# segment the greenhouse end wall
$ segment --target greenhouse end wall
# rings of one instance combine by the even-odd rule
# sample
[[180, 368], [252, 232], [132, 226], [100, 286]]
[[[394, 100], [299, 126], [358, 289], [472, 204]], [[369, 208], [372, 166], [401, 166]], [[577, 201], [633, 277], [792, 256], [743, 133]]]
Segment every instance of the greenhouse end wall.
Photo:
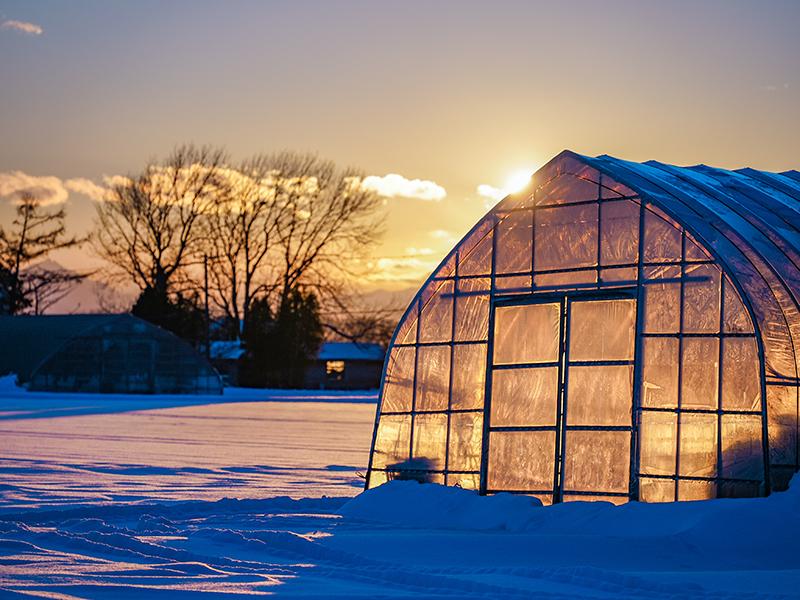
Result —
[[203, 357], [177, 336], [129, 315], [121, 315], [110, 322], [87, 330], [67, 341], [38, 366], [32, 374], [28, 387], [33, 391], [132, 394], [222, 394], [222, 387], [219, 375]]
[[388, 353], [368, 475], [368, 488], [401, 477], [494, 493], [502, 491], [535, 495], [547, 503], [575, 500], [663, 501], [763, 495], [771, 488], [779, 489], [797, 468], [797, 381], [794, 359], [764, 345], [765, 328], [773, 344], [792, 340], [792, 328], [786, 324], [786, 300], [752, 260], [719, 232], [701, 238], [695, 221], [679, 222], [675, 215], [694, 207], [684, 197], [675, 210], [665, 199], [633, 189], [576, 155], [565, 152], [535, 174], [528, 189], [501, 202], [460, 243], [426, 282], [400, 323]]

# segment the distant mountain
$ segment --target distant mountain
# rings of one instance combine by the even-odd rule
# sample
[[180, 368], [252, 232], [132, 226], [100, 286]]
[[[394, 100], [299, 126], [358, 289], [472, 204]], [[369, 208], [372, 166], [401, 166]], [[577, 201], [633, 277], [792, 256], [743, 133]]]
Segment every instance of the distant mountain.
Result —
[[[112, 313], [127, 312], [130, 308], [135, 299], [134, 295], [121, 292], [104, 283], [90, 278], [85, 279], [74, 284], [66, 295], [44, 311], [45, 314]], [[74, 273], [53, 260], [47, 259], [29, 267], [25, 270], [52, 271]]]

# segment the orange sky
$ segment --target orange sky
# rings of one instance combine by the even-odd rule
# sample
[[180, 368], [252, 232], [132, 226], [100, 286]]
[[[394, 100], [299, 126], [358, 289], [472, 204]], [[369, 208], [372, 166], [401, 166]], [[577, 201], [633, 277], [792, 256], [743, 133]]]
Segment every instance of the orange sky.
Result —
[[[24, 186], [37, 186], [67, 203], [71, 231], [82, 233], [92, 225], [93, 202], [84, 192], [107, 176], [132, 173], [184, 142], [225, 146], [236, 160], [261, 151], [310, 151], [378, 177], [396, 174], [398, 182], [420, 180], [435, 199], [421, 199], [414, 190], [387, 199], [389, 232], [376, 254], [386, 272], [374, 285], [401, 287], [416, 284], [491, 205], [484, 186], [501, 189], [515, 172], [534, 170], [565, 148], [586, 155], [608, 154], [635, 161], [653, 159], [679, 165], [702, 163], [725, 168], [752, 167], [774, 171], [800, 168], [800, 7], [799, 1], [714, 1], [412, 2], [208, 2], [170, 1], [38, 3], [0, 1], [0, 223], [7, 227], [12, 217], [11, 196]], [[71, 267], [86, 263], [85, 250], [57, 257]]]

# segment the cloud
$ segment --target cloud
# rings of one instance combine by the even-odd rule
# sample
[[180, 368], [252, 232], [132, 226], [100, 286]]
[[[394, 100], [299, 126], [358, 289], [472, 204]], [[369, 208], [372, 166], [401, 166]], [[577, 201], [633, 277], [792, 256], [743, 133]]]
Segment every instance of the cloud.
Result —
[[505, 189], [497, 188], [484, 184], [478, 186], [477, 191], [479, 195], [487, 199], [494, 201], [495, 203], [501, 200], [509, 194]]
[[384, 177], [370, 176], [366, 177], [362, 182], [362, 186], [368, 189], [373, 190], [387, 197], [403, 197], [434, 201], [440, 201], [446, 196], [446, 192], [444, 188], [431, 181], [422, 181], [418, 179], [412, 181], [396, 174], [389, 174]]
[[42, 28], [34, 24], [11, 20], [5, 20], [0, 27], [0, 31], [10, 30], [14, 30], [20, 33], [22, 33], [38, 35], [42, 33]]
[[106, 188], [98, 185], [86, 178], [72, 178], [64, 182], [64, 186], [71, 190], [85, 195], [97, 202], [102, 202], [106, 197], [109, 190]]
[[0, 196], [10, 196], [13, 204], [19, 204], [21, 195], [27, 193], [39, 200], [43, 206], [58, 204], [65, 202], [70, 194], [59, 177], [47, 176], [39, 177], [28, 175], [20, 171], [13, 171], [6, 173], [0, 173]]
[[427, 255], [423, 258], [412, 256], [393, 258], [388, 257], [378, 259], [371, 267], [371, 271], [368, 278], [371, 282], [379, 283], [384, 282], [414, 281], [426, 278], [441, 261], [441, 255]]
[[405, 254], [412, 257], [417, 256], [424, 256], [431, 255], [435, 253], [433, 249], [429, 248], [421, 248], [407, 247], [405, 250]]
[[435, 230], [428, 232], [428, 236], [434, 239], [452, 239], [453, 236], [451, 232], [444, 230]]
[[108, 176], [110, 175], [104, 175], [103, 180], [104, 184], [109, 188], [113, 188], [117, 186], [127, 186], [132, 184], [132, 180], [128, 177], [119, 175]]

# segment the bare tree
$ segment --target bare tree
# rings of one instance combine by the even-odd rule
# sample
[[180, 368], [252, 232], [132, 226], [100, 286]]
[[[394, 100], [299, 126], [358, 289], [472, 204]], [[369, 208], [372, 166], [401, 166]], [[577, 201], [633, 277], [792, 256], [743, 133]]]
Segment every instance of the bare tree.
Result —
[[222, 174], [225, 157], [224, 150], [207, 147], [198, 148], [193, 145], [185, 145], [178, 148], [161, 163], [148, 165], [142, 173], [112, 187], [109, 198], [97, 205], [97, 219], [90, 241], [95, 253], [112, 266], [111, 280], [132, 279], [142, 290], [152, 288], [162, 294], [167, 294], [190, 285], [187, 269], [200, 255], [200, 218], [212, 210], [227, 185], [226, 179]]
[[12, 283], [20, 288], [15, 291], [4, 291], [4, 295], [17, 294], [21, 299], [13, 303], [2, 302], [5, 309], [8, 313], [20, 312], [33, 303], [35, 314], [39, 314], [49, 305], [46, 300], [58, 296], [66, 295], [73, 284], [85, 278], [88, 274], [70, 273], [31, 268], [23, 270], [29, 263], [43, 257], [55, 250], [67, 248], [81, 244], [85, 240], [74, 237], [68, 239], [64, 222], [66, 215], [64, 208], [49, 211], [44, 208], [39, 200], [29, 192], [22, 192], [18, 197], [17, 216], [13, 223], [14, 229], [6, 231], [0, 227], [0, 267]]
[[34, 315], [44, 314], [47, 310], [69, 294], [74, 289], [75, 285], [88, 277], [92, 273], [79, 273], [61, 268], [45, 268], [41, 263], [29, 267], [22, 272], [21, 277], [24, 283], [25, 296], [31, 301], [30, 309]]
[[318, 159], [316, 155], [284, 152], [271, 157], [275, 190], [275, 200], [282, 209], [277, 228], [277, 278], [275, 282], [279, 308], [285, 304], [289, 295], [301, 286], [312, 290], [322, 299], [338, 303], [343, 285], [357, 273], [357, 267], [368, 252], [379, 240], [383, 232], [383, 216], [379, 212], [382, 198], [379, 194], [362, 186], [363, 173], [354, 169], [338, 169], [332, 162]]
[[243, 162], [236, 170], [230, 170], [226, 173], [229, 183], [226, 196], [222, 197], [204, 219], [204, 250], [211, 294], [210, 300], [239, 331], [243, 320], [247, 320], [249, 309], [257, 295], [268, 294], [272, 287], [269, 275], [271, 264], [267, 257], [276, 244], [276, 231], [282, 210], [276, 202], [270, 161], [263, 155]]
[[269, 296], [275, 314], [279, 315], [291, 294], [301, 288], [326, 302], [343, 303], [341, 292], [345, 281], [354, 275], [359, 261], [382, 235], [381, 196], [361, 186], [362, 174], [352, 169], [338, 169], [332, 162], [318, 159], [316, 155], [285, 151], [277, 154], [256, 156], [228, 173], [230, 195], [205, 216], [206, 254], [209, 258], [209, 282], [215, 307], [237, 325], [247, 320], [249, 308], [256, 298]]

